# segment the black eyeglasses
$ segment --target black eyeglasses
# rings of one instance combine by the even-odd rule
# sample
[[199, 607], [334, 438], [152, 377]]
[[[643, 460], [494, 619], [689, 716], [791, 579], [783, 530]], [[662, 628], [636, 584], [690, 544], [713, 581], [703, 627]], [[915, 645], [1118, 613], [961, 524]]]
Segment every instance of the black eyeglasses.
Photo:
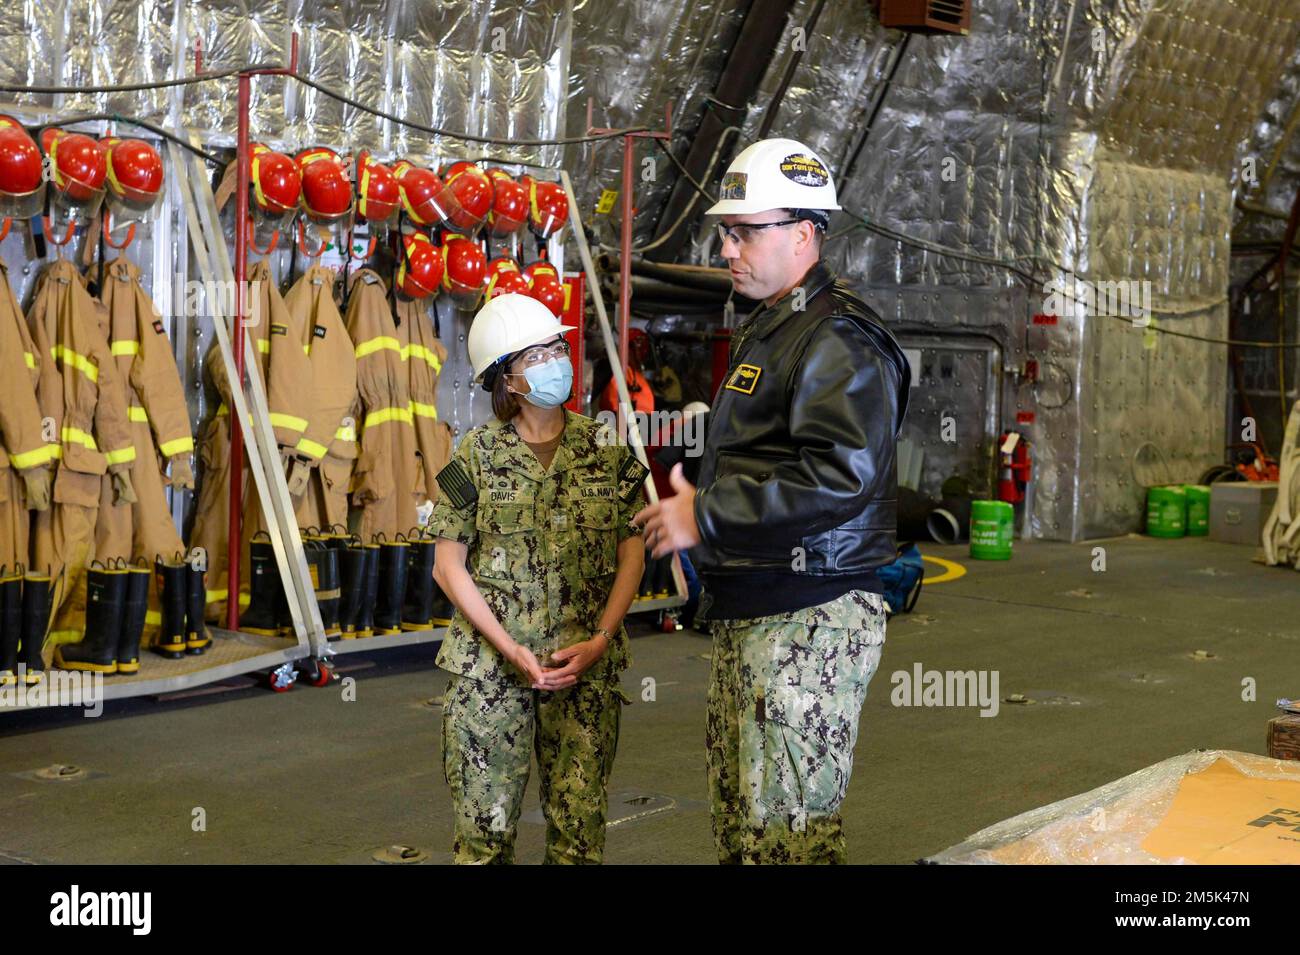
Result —
[[729, 238], [739, 245], [753, 241], [757, 233], [762, 230], [794, 224], [804, 220], [795, 218], [768, 223], [738, 223], [729, 227], [721, 223], [716, 226], [720, 240], [724, 242]]

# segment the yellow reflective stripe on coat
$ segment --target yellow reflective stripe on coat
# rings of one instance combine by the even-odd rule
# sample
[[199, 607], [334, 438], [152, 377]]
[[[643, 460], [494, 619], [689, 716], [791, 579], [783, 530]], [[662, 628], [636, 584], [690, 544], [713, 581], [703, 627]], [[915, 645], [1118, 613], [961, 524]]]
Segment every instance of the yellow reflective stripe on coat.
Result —
[[305, 431], [308, 426], [309, 422], [305, 419], [283, 413], [273, 412], [270, 415], [270, 421], [273, 427], [280, 428], [284, 428], [295, 431]]
[[140, 342], [132, 340], [114, 341], [111, 346], [111, 352], [114, 357], [131, 356], [138, 355], [140, 351]]
[[413, 423], [413, 412], [410, 406], [404, 408], [390, 407], [377, 410], [369, 413], [366, 417], [363, 424], [363, 431], [373, 426], [393, 421], [401, 421], [409, 424]]
[[267, 339], [257, 339], [257, 346], [259, 351], [264, 354], [270, 354], [271, 348], [271, 342]]
[[329, 448], [318, 443], [305, 438], [301, 438], [295, 447], [295, 450], [319, 458], [324, 457]]
[[147, 424], [149, 421], [147, 410], [140, 406], [132, 405], [129, 409], [129, 420], [134, 423], [143, 423]]
[[51, 348], [51, 357], [57, 362], [61, 360], [65, 366], [70, 365], [79, 370], [94, 382], [98, 383], [98, 366], [88, 358], [79, 354], [63, 345], [57, 345]]
[[409, 346], [409, 356], [412, 358], [418, 358], [423, 360], [431, 366], [437, 372], [441, 372], [442, 362], [433, 350], [417, 344], [413, 344]]
[[336, 431], [335, 440], [344, 441], [356, 441], [356, 432], [354, 427], [348, 426], [342, 426]]
[[34, 354], [30, 352], [24, 352], [25, 363], [30, 370], [36, 370], [37, 368], [36, 359]]
[[109, 466], [132, 462], [136, 460], [137, 454], [134, 446], [124, 448], [104, 453], [106, 461]]
[[62, 430], [62, 442], [69, 444], [76, 444], [81, 445], [93, 451], [98, 451], [96, 443], [92, 435], [77, 428], [69, 426], [65, 426]]
[[412, 401], [410, 405], [415, 416], [437, 419], [437, 412], [435, 406]]
[[35, 450], [15, 454], [11, 452], [8, 456], [13, 467], [19, 470], [24, 470], [46, 464], [53, 458], [58, 447], [57, 445], [45, 445]]
[[381, 350], [392, 350], [398, 352], [404, 361], [407, 357], [409, 351], [403, 348], [397, 339], [390, 336], [379, 336], [359, 343], [355, 349], [355, 358], [360, 359]]
[[194, 449], [194, 443], [193, 438], [188, 436], [159, 444], [159, 451], [165, 457], [170, 457], [184, 453], [192, 453]]

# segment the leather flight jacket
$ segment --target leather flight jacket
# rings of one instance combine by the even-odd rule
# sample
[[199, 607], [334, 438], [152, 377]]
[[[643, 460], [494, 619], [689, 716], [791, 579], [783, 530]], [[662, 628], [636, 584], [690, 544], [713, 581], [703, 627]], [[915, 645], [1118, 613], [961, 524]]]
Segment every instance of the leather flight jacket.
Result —
[[796, 288], [772, 306], [758, 308], [734, 334], [729, 372], [711, 407], [694, 508], [702, 541], [691, 555], [715, 608], [707, 614], [715, 619], [746, 618], [814, 606], [852, 589], [880, 589], [873, 570], [896, 559], [896, 442], [908, 404], [910, 370], [900, 345], [871, 309], [819, 262]]

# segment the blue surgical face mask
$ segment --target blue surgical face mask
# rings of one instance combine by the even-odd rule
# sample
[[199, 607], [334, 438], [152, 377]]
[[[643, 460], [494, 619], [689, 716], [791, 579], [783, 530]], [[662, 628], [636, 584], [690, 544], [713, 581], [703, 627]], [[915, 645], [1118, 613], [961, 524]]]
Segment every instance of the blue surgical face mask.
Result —
[[522, 396], [533, 405], [543, 408], [554, 408], [563, 404], [568, 398], [572, 387], [573, 371], [571, 363], [568, 359], [552, 359], [539, 365], [528, 367], [522, 375], [527, 379], [531, 390]]

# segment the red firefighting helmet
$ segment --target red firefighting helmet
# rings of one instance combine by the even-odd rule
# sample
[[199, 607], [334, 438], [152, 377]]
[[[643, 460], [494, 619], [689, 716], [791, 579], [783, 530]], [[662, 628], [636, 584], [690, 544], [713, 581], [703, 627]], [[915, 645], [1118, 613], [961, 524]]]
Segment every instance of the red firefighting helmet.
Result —
[[100, 141], [106, 152], [106, 177], [108, 185], [108, 199], [111, 203], [124, 205], [133, 209], [146, 209], [154, 204], [161, 193], [164, 179], [163, 163], [159, 153], [149, 144], [137, 139], [123, 139], [112, 137]]
[[48, 128], [42, 132], [42, 144], [51, 161], [51, 180], [57, 190], [70, 203], [96, 205], [103, 195], [106, 170], [105, 155], [96, 141], [88, 136], [76, 133], [68, 133], [60, 129]]
[[22, 126], [8, 116], [0, 116], [0, 217], [29, 218], [40, 213], [44, 199], [44, 183], [42, 175], [42, 158], [39, 148]]
[[563, 314], [565, 302], [565, 288], [561, 282], [544, 274], [539, 276], [531, 283], [527, 294], [547, 306], [554, 315], [558, 317]]
[[300, 172], [302, 187], [302, 204], [307, 216], [314, 221], [328, 223], [347, 215], [352, 211], [353, 191], [344, 165], [336, 153], [329, 149], [319, 147], [300, 152], [295, 158]]
[[485, 255], [477, 243], [461, 235], [449, 234], [444, 238], [443, 257], [446, 265], [443, 280], [443, 286], [458, 307], [467, 310], [477, 308], [487, 282], [487, 263]]
[[460, 161], [450, 165], [443, 170], [442, 175], [455, 200], [455, 205], [452, 211], [452, 227], [468, 235], [474, 235], [486, 220], [493, 204], [494, 193], [492, 180], [477, 166], [467, 161]]
[[367, 151], [361, 151], [356, 158], [354, 180], [356, 192], [356, 210], [358, 217], [375, 224], [384, 222], [391, 218], [400, 204], [400, 191], [397, 180], [390, 169], [374, 160]]
[[485, 174], [492, 180], [494, 187], [493, 203], [488, 216], [488, 225], [490, 233], [497, 237], [507, 237], [518, 232], [526, 223], [528, 216], [528, 193], [526, 188], [515, 180], [504, 170], [497, 168], [489, 168]]
[[403, 237], [403, 252], [395, 280], [398, 291], [410, 298], [419, 299], [435, 293], [442, 281], [444, 273], [443, 255], [439, 248], [432, 243], [427, 236], [419, 233]]
[[258, 210], [270, 216], [284, 216], [296, 211], [301, 194], [301, 180], [298, 165], [289, 157], [261, 144], [253, 144], [250, 177], [254, 203]]
[[486, 297], [490, 300], [498, 295], [511, 293], [528, 294], [529, 286], [514, 259], [508, 256], [504, 256], [492, 260], [487, 264], [488, 283], [486, 289]]
[[416, 166], [403, 159], [392, 170], [398, 181], [400, 198], [403, 209], [414, 225], [421, 227], [437, 225], [450, 225], [450, 218], [455, 205], [454, 197], [440, 178], [430, 170]]
[[568, 198], [559, 183], [531, 180], [528, 185], [529, 189], [529, 226], [533, 233], [543, 240], [548, 239], [566, 224], [568, 216]]

